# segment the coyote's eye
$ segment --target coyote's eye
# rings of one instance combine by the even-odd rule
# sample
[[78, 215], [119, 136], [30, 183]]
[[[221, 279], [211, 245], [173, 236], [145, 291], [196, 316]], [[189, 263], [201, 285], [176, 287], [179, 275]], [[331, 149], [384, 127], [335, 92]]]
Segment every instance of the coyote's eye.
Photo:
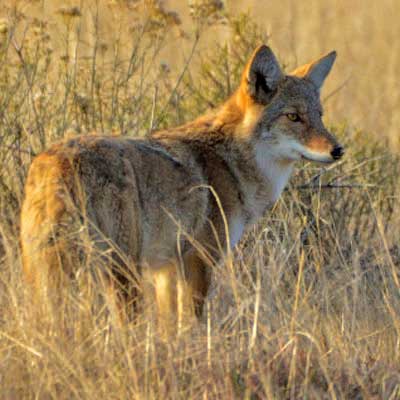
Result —
[[296, 122], [300, 122], [301, 120], [301, 119], [297, 113], [288, 113], [287, 115], [286, 113], [287, 118], [291, 121]]

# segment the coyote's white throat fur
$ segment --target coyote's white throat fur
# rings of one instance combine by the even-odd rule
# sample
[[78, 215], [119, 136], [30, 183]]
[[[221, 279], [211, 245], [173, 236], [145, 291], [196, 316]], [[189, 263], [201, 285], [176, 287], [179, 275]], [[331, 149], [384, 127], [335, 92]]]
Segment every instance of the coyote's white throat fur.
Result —
[[[185, 125], [154, 133], [147, 138], [84, 136], [58, 143], [35, 158], [29, 170], [21, 216], [21, 238], [25, 276], [37, 293], [56, 293], [58, 287], [74, 277], [84, 251], [79, 245], [80, 224], [84, 221], [90, 238], [101, 251], [115, 252], [114, 263], [128, 275], [145, 277], [155, 291], [160, 318], [199, 314], [210, 283], [210, 259], [219, 260], [229, 241], [231, 246], [236, 245], [248, 227], [255, 223], [278, 199], [289, 179], [296, 161], [304, 159], [328, 164], [342, 157], [343, 149], [332, 134], [324, 127], [319, 92], [335, 60], [336, 52], [331, 53], [286, 75], [269, 47], [262, 45], [256, 49], [245, 67], [239, 87], [219, 108]], [[129, 279], [122, 279], [124, 285], [129, 285]], [[230, 229], [227, 237], [225, 221]]]

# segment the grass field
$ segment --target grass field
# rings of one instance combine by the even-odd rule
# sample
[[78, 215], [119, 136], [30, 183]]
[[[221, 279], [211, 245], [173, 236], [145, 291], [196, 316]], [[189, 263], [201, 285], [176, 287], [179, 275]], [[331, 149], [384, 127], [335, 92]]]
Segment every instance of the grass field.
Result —
[[[390, 0], [349, 2], [344, 0], [297, 2], [291, 0], [235, 2], [205, 1], [168, 1], [162, 6], [153, 1], [116, 0], [82, 1], [3, 1], [0, 16], [0, 399], [233, 399], [400, 399], [400, 273], [399, 154], [400, 94], [397, 71], [400, 64], [400, 4]], [[121, 327], [107, 305], [97, 300], [102, 289], [89, 282], [83, 291], [66, 291], [61, 308], [38, 317], [22, 282], [18, 232], [24, 179], [33, 157], [59, 138], [98, 131], [114, 135], [144, 135], [153, 129], [179, 124], [220, 103], [236, 86], [243, 63], [258, 43], [265, 41], [272, 46], [288, 70], [335, 48], [339, 57], [323, 91], [326, 123], [347, 147], [345, 159], [327, 168], [300, 163], [290, 185], [274, 209], [236, 248], [233, 263], [215, 266], [212, 288], [202, 322], [168, 343], [157, 335], [152, 318], [145, 313]]]

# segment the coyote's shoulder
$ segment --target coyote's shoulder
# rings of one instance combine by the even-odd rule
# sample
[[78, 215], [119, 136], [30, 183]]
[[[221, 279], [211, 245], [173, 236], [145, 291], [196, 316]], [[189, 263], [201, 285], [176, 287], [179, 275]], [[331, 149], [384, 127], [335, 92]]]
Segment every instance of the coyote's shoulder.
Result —
[[[21, 236], [24, 268], [27, 278], [39, 287], [47, 284], [53, 275], [59, 283], [60, 265], [65, 275], [72, 275], [82, 253], [76, 238], [83, 224], [89, 237], [100, 250], [111, 249], [122, 256], [118, 258], [128, 269], [134, 267], [138, 271], [168, 271], [168, 279], [155, 279], [154, 286], [161, 285], [158, 293], [174, 291], [169, 286], [173, 275], [185, 280], [187, 291], [200, 303], [207, 291], [210, 271], [207, 265], [212, 260], [218, 260], [227, 248], [235, 245], [249, 226], [258, 220], [279, 197], [290, 176], [295, 162], [302, 159], [331, 163], [344, 153], [336, 140], [325, 128], [321, 120], [322, 110], [319, 98], [319, 90], [335, 59], [334, 52], [287, 75], [283, 73], [272, 51], [267, 46], [260, 46], [254, 53], [244, 70], [240, 86], [227, 101], [214, 111], [182, 126], [154, 133], [146, 138], [88, 136], [71, 139], [54, 145], [34, 160], [27, 179], [21, 217]], [[172, 312], [174, 302], [167, 296], [159, 301], [167, 304], [165, 312]], [[178, 263], [185, 273], [171, 273]]]

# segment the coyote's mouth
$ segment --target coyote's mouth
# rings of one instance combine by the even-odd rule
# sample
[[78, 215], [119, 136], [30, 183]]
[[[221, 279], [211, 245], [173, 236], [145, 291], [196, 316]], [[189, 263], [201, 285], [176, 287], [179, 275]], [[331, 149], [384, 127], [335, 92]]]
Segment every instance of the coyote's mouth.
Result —
[[335, 159], [334, 159], [330, 156], [321, 155], [315, 156], [311, 156], [300, 153], [299, 153], [301, 158], [308, 161], [321, 163], [324, 164], [330, 164], [336, 161]]
[[304, 160], [308, 161], [317, 162], [323, 164], [331, 164], [335, 162], [336, 160], [335, 161], [332, 157], [326, 158], [314, 158], [303, 155], [305, 154], [300, 154], [300, 157]]

